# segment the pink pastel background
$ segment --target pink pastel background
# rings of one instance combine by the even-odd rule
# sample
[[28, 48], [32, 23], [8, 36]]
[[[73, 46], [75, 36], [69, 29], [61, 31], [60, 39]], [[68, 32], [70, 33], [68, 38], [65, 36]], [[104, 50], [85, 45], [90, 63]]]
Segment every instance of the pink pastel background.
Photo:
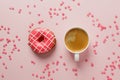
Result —
[[[120, 22], [120, 9], [119, 0], [87, 0], [4, 0], [0, 2], [0, 80], [119, 80], [120, 78]], [[56, 37], [57, 42], [55, 48], [46, 56], [37, 55], [32, 52], [31, 48], [27, 45], [29, 32], [36, 27], [44, 27], [48, 28], [54, 32]], [[90, 43], [89, 47], [86, 52], [80, 55], [80, 60], [77, 64], [73, 59], [73, 55], [68, 52], [65, 48], [64, 43], [64, 35], [66, 31], [73, 27], [80, 27], [84, 29], [89, 33], [90, 39]], [[6, 38], [10, 40], [10, 42], [7, 42]]]

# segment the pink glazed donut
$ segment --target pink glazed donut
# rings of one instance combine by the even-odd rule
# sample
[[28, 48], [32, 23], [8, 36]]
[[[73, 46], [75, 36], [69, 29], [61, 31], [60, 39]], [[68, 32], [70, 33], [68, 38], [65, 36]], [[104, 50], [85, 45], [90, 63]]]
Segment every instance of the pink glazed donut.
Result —
[[32, 29], [31, 33], [30, 33], [28, 38], [29, 42], [30, 43], [28, 43], [30, 47], [31, 47], [34, 52], [39, 54], [42, 53], [46, 53], [50, 51], [55, 45], [56, 43], [56, 39], [54, 33], [48, 29], [44, 28], [37, 28], [33, 30]]

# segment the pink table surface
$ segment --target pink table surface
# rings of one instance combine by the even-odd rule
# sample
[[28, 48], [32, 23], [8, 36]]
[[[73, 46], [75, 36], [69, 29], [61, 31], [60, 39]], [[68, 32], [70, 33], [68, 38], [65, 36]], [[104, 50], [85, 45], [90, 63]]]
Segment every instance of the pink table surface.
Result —
[[[65, 0], [2, 0], [0, 3], [0, 80], [120, 80], [120, 4], [119, 6], [120, 0]], [[54, 32], [57, 40], [56, 47], [46, 56], [37, 55], [32, 52], [31, 48], [27, 45], [29, 32], [36, 27], [44, 27], [48, 28]], [[73, 55], [68, 52], [65, 48], [64, 43], [64, 35], [66, 31], [73, 27], [80, 27], [84, 29], [89, 33], [90, 39], [90, 43], [89, 47], [86, 52], [80, 55], [80, 60], [77, 64], [73, 59]]]

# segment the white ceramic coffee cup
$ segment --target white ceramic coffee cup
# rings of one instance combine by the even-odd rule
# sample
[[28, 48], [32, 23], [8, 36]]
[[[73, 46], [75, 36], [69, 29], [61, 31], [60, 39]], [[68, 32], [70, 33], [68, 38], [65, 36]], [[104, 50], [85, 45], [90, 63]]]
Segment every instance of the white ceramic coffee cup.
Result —
[[[89, 45], [89, 36], [87, 32], [83, 29], [79, 27], [75, 27], [70, 29], [65, 33], [64, 40], [64, 44], [67, 50], [73, 54], [74, 54], [74, 59], [75, 61], [79, 61], [80, 55], [82, 53], [86, 51]], [[73, 29], [81, 29], [82, 30], [87, 34], [88, 38], [88, 43], [86, 47], [82, 50], [80, 50], [76, 52], [73, 51], [68, 48], [65, 42], [65, 38], [67, 33]]]

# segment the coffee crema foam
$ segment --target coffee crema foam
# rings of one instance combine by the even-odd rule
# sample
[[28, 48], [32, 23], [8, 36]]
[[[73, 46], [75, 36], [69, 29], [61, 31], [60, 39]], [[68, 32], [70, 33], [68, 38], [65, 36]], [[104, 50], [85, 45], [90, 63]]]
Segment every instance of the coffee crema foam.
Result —
[[67, 33], [65, 37], [65, 43], [68, 48], [72, 51], [75, 52], [80, 51], [86, 48], [86, 47], [88, 43], [88, 35], [87, 34], [84, 30], [77, 28], [73, 29], [72, 29], [68, 32]]

